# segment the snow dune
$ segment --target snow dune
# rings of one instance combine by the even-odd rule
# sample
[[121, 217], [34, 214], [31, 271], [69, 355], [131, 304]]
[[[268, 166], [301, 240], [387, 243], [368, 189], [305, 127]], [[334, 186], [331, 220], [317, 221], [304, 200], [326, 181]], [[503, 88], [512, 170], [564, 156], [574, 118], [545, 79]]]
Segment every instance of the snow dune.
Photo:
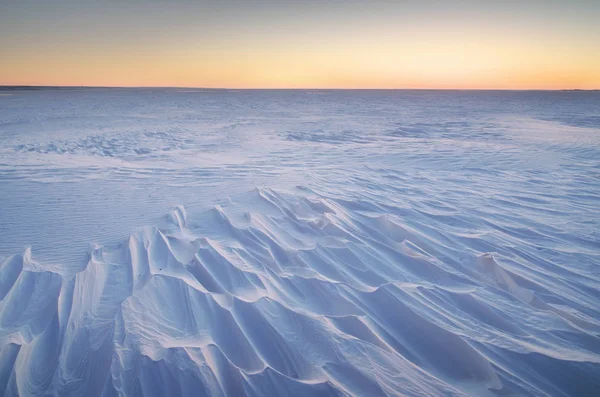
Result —
[[[581, 114], [544, 113], [557, 93], [524, 98], [516, 94], [498, 106], [498, 94], [337, 93], [307, 97], [306, 93], [237, 93], [215, 99], [216, 94], [172, 92], [143, 96], [137, 91], [12, 95], [0, 131], [8, 139], [0, 147], [0, 199], [0, 388], [0, 396], [492, 396], [588, 396], [600, 390], [600, 266], [598, 162], [598, 130], [582, 104]], [[77, 103], [71, 95], [82, 95], [77, 114], [93, 113], [113, 95], [117, 106], [136, 100], [148, 107], [124, 118], [113, 107], [97, 117], [56, 116], [46, 95], [57, 95], [61, 105]], [[412, 100], [423, 100], [439, 112], [431, 122], [407, 111]], [[25, 103], [42, 113], [36, 118], [16, 109]], [[531, 108], [528, 116], [515, 111], [524, 101]], [[224, 116], [223, 111], [232, 107], [237, 115]], [[17, 245], [32, 245], [15, 254]]]
[[[194, 219], [211, 232], [199, 232], [180, 206], [167, 216], [171, 224], [165, 228], [147, 227], [116, 246], [95, 246], [85, 269], [68, 278], [31, 259], [31, 251], [5, 259], [0, 272], [2, 302], [0, 306], [4, 395], [223, 395], [464, 395], [524, 394], [533, 392], [591, 394], [599, 387], [600, 356], [598, 307], [550, 291], [552, 287], [515, 274], [504, 267], [492, 253], [484, 253], [453, 267], [426, 251], [432, 242], [385, 215], [375, 216], [331, 198], [279, 194], [272, 190], [258, 189], [242, 197], [247, 212], [230, 215], [218, 206]], [[548, 375], [567, 372], [569, 378]]]

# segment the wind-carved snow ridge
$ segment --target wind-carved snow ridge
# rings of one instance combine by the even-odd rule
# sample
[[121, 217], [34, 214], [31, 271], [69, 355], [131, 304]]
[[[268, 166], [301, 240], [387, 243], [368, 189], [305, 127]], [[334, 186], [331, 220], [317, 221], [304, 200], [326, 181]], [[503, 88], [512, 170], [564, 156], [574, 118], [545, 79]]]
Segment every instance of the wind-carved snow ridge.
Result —
[[286, 194], [260, 188], [226, 209], [218, 207], [190, 218], [182, 206], [167, 215], [171, 226], [144, 228], [117, 246], [94, 246], [85, 269], [73, 275], [58, 273], [53, 266], [34, 262], [29, 249], [23, 254], [4, 259], [0, 268], [0, 394], [6, 396], [283, 396], [592, 395], [600, 389], [600, 328], [597, 284], [580, 274], [578, 287], [553, 288], [562, 281], [560, 274], [520, 273], [508, 266], [509, 258], [490, 252], [473, 252], [460, 245], [462, 235], [446, 232], [445, 238], [415, 230], [373, 204], [340, 200], [307, 191], [306, 196]]

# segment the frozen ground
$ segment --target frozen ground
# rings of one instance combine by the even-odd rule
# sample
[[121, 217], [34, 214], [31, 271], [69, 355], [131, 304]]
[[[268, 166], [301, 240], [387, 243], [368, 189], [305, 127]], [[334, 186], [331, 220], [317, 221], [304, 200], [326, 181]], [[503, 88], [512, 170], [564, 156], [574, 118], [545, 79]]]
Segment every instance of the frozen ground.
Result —
[[115, 396], [310, 396], [315, 395], [408, 396], [589, 396], [600, 391], [600, 92], [363, 92], [140, 90], [0, 91], [0, 395]]

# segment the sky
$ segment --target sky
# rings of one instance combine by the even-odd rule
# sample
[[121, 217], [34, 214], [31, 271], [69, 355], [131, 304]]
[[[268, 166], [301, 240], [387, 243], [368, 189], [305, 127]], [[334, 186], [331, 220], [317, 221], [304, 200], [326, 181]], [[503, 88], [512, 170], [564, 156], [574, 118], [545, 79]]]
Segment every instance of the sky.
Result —
[[600, 1], [571, 0], [487, 1], [317, 0], [223, 0], [219, 1], [163, 0], [59, 0], [47, 1], [25, 0], [0, 0], [0, 85], [153, 86], [224, 88], [342, 88], [511, 89], [600, 89]]

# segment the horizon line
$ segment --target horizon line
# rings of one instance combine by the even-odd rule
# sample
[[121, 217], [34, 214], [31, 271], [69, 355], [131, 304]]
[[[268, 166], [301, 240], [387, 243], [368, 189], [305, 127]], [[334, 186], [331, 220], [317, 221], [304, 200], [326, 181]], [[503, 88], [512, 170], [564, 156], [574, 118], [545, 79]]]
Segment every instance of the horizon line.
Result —
[[265, 91], [269, 90], [274, 91], [288, 91], [292, 90], [299, 91], [600, 91], [600, 88], [373, 88], [366, 87], [358, 88], [321, 88], [317, 87], [311, 88], [283, 87], [273, 87], [269, 88], [263, 87], [246, 87], [242, 88], [232, 87], [213, 87], [191, 86], [131, 86], [109, 85], [47, 85], [25, 84], [0, 84], [0, 90], [8, 88], [11, 89], [17, 89], [21, 88], [26, 89], [59, 89], [64, 88], [69, 89], [73, 88], [76, 89], [90, 88], [105, 89], [184, 89], [195, 90], [218, 91]]

